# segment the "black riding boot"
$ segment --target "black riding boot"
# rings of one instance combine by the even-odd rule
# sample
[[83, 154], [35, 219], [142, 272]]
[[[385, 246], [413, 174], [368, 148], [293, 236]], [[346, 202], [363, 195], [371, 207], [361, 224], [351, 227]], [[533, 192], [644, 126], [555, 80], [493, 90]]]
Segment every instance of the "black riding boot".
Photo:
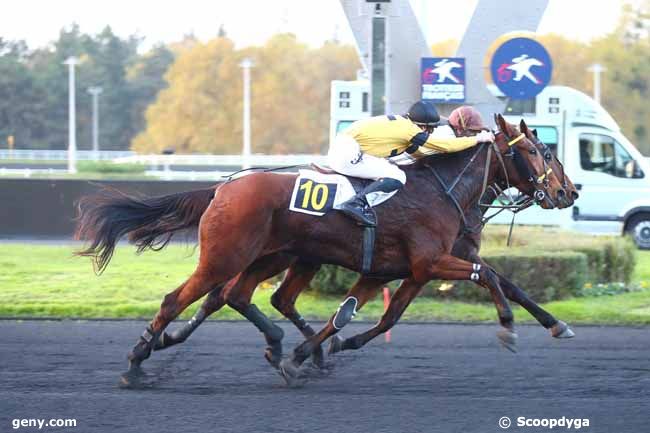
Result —
[[361, 224], [368, 226], [375, 226], [376, 222], [373, 217], [372, 213], [368, 211], [370, 207], [365, 195], [375, 192], [380, 192], [389, 193], [401, 189], [404, 185], [398, 180], [391, 178], [381, 178], [367, 186], [353, 197], [347, 201], [341, 204], [340, 210], [345, 214]]

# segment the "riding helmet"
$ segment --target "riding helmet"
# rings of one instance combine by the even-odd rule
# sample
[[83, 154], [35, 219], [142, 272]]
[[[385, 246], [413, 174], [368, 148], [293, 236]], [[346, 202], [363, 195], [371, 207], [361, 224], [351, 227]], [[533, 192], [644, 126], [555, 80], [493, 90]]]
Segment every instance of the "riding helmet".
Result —
[[419, 101], [411, 106], [407, 114], [408, 118], [417, 125], [430, 126], [437, 126], [442, 124], [441, 119], [435, 107], [431, 104], [424, 101]]
[[459, 135], [471, 135], [478, 132], [489, 129], [485, 124], [479, 111], [470, 106], [462, 106], [453, 110], [449, 116], [449, 124], [455, 131]]

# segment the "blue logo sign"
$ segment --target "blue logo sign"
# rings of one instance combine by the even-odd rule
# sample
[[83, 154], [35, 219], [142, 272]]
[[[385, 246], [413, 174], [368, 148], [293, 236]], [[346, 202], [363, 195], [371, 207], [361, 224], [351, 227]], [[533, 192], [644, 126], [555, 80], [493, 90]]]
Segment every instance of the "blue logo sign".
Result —
[[539, 94], [550, 81], [552, 74], [552, 62], [549, 54], [541, 44], [532, 39], [520, 37], [508, 40], [499, 47], [494, 54], [491, 61], [491, 72], [493, 81], [500, 90], [507, 96], [513, 99], [530, 99]]
[[421, 58], [421, 99], [433, 103], [461, 103], [465, 101], [465, 58], [441, 58]]

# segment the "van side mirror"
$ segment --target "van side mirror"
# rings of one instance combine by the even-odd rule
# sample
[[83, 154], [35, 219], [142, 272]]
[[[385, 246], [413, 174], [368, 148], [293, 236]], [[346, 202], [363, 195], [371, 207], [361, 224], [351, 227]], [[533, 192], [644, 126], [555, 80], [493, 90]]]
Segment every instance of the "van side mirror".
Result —
[[629, 160], [625, 165], [625, 174], [627, 178], [633, 178], [637, 179], [645, 177], [644, 176], [644, 174], [642, 170], [639, 166], [636, 160]]

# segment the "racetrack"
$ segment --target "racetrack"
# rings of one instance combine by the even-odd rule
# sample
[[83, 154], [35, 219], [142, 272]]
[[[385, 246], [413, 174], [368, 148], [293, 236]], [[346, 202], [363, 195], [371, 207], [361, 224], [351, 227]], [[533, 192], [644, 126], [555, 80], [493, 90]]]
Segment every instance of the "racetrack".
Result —
[[[555, 340], [540, 326], [519, 326], [519, 353], [513, 354], [499, 347], [495, 335], [497, 325], [399, 324], [393, 331], [393, 341], [388, 345], [380, 338], [359, 351], [336, 354], [330, 374], [310, 380], [302, 389], [289, 389], [263, 358], [264, 340], [251, 324], [240, 322], [212, 322], [204, 324], [186, 343], [155, 354], [144, 364], [150, 386], [138, 391], [117, 388], [119, 374], [126, 369], [125, 355], [145, 327], [145, 322], [0, 321], [0, 431], [39, 431], [34, 428], [12, 429], [12, 418], [76, 418], [77, 428], [45, 428], [41, 431], [106, 432], [356, 432], [499, 432], [498, 421], [503, 415], [513, 419], [509, 431], [567, 431], [562, 427], [516, 427], [517, 417], [538, 418], [588, 418], [590, 425], [580, 431], [595, 432], [646, 432], [650, 430], [650, 328], [595, 327], [574, 327], [577, 337], [571, 340]], [[299, 335], [288, 323], [281, 323], [286, 332], [285, 352], [299, 342]], [[349, 336], [371, 324], [348, 325], [342, 334]]]

